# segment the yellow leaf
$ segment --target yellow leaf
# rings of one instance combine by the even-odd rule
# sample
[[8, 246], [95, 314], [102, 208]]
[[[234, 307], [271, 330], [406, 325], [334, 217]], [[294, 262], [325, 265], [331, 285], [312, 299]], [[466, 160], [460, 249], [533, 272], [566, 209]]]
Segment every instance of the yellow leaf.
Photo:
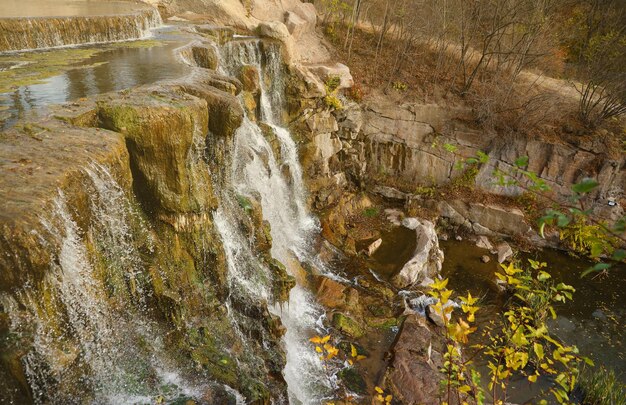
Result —
[[448, 302], [450, 295], [451, 297], [452, 291], [450, 290], [446, 290], [441, 292], [441, 300], [444, 305]]
[[533, 383], [536, 382], [537, 378], [537, 375], [529, 375], [528, 377], [528, 381]]
[[349, 365], [353, 365], [353, 361], [350, 359], [348, 359], [348, 361]]
[[391, 396], [393, 395], [387, 395], [385, 398], [385, 402], [388, 403], [390, 403], [393, 397]]
[[324, 344], [328, 342], [331, 336], [330, 335], [326, 335], [326, 336], [322, 338], [320, 343]]
[[357, 349], [356, 348], [353, 344], [349, 345], [351, 346], [351, 356], [353, 357], [357, 357], [358, 353]]
[[448, 283], [448, 279], [440, 279], [442, 280], [437, 280], [433, 282], [430, 286], [432, 289], [437, 290], [442, 290], [446, 287]]
[[322, 348], [318, 346], [315, 347], [316, 352], [321, 353], [323, 352]]
[[309, 339], [311, 343], [319, 344], [323, 343], [320, 341], [322, 340], [319, 336], [315, 336], [315, 337]]
[[363, 360], [364, 359], [368, 357], [364, 355], [358, 355], [356, 358], [357, 361]]
[[377, 386], [375, 387], [375, 391], [379, 393], [379, 394], [383, 394], [384, 392], [384, 390]]

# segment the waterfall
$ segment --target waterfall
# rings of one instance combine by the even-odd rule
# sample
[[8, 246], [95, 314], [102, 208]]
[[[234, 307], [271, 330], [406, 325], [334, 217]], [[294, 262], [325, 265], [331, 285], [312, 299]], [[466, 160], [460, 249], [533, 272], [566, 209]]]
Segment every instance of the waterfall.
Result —
[[161, 25], [162, 21], [158, 11], [153, 8], [146, 8], [142, 10], [126, 14], [99, 16], [43, 17], [27, 18], [0, 18], [0, 52], [29, 50], [70, 46], [132, 40], [147, 38], [151, 36], [151, 30]]
[[[245, 117], [241, 126], [236, 132], [230, 183], [232, 191], [223, 196], [216, 221], [225, 246], [239, 246], [228, 254], [229, 273], [246, 276], [242, 268], [257, 267], [258, 263], [253, 252], [247, 249], [245, 237], [234, 232], [223, 223], [232, 194], [243, 195], [260, 199], [264, 219], [270, 222], [273, 242], [271, 252], [272, 256], [283, 263], [293, 276], [297, 270], [294, 266], [295, 261], [305, 262], [314, 260], [312, 241], [318, 231], [317, 220], [307, 212], [301, 168], [296, 147], [289, 131], [280, 125], [284, 102], [284, 77], [279, 45], [252, 39], [227, 43], [222, 50], [222, 73], [236, 76], [243, 65], [252, 65], [258, 69], [261, 90], [259, 108], [260, 114], [259, 121], [268, 126], [280, 144], [280, 153], [276, 154], [260, 125], [250, 117]], [[324, 311], [316, 304], [314, 296], [302, 286], [297, 285], [291, 290], [288, 304], [282, 307], [274, 306], [271, 310], [279, 316], [287, 331], [283, 339], [287, 353], [287, 363], [283, 373], [288, 385], [290, 403], [315, 404], [321, 402], [330, 389], [321, 360], [308, 340], [311, 335], [324, 332], [318, 326]], [[256, 296], [269, 296], [268, 292], [252, 291]], [[239, 283], [243, 289], [250, 279], [243, 279]], [[257, 290], [261, 284], [255, 283]]]
[[[67, 203], [68, 199], [61, 191], [55, 199], [52, 212], [41, 220], [48, 232], [56, 237], [58, 248], [43, 281], [43, 295], [36, 295], [28, 288], [13, 292], [0, 294], [0, 304], [9, 316], [12, 332], [22, 336], [31, 336], [32, 342], [22, 361], [35, 403], [68, 403], [85, 402], [109, 404], [151, 404], [159, 395], [166, 402], [202, 397], [211, 381], [192, 381], [182, 375], [180, 365], [171, 358], [163, 338], [167, 333], [151, 319], [143, 301], [150, 296], [149, 287], [139, 279], [141, 260], [136, 249], [136, 237], [146, 238], [142, 243], [150, 249], [153, 241], [122, 189], [104, 167], [94, 165], [85, 169], [95, 191], [90, 200], [95, 225], [86, 231], [81, 229], [72, 217]], [[90, 261], [88, 250], [90, 245], [99, 251], [106, 264], [103, 270]]]

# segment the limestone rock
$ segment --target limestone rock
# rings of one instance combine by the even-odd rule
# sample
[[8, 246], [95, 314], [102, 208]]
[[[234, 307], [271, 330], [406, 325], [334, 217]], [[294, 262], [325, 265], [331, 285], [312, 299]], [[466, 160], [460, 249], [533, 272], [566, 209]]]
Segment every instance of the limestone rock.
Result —
[[250, 65], [246, 65], [241, 68], [239, 76], [241, 82], [244, 90], [253, 93], [259, 92], [260, 88], [260, 78], [258, 69], [254, 66]]
[[[153, 213], [166, 214], [205, 211], [213, 208], [211, 179], [204, 164], [192, 155], [195, 141], [204, 142], [208, 124], [207, 105], [205, 101], [189, 95], [181, 95], [168, 91], [142, 92], [137, 91], [130, 95], [102, 99], [98, 105], [98, 116], [103, 127], [123, 134], [126, 138], [130, 156], [131, 168], [138, 174], [135, 176], [136, 188], [143, 190], [139, 195], [147, 209]], [[199, 187], [206, 191], [199, 193]]]
[[479, 236], [476, 242], [476, 246], [480, 248], [485, 249], [491, 251], [493, 248], [493, 246], [487, 237], [483, 235], [482, 235], [480, 236]]
[[333, 314], [332, 321], [334, 327], [353, 338], [357, 339], [361, 337], [365, 334], [365, 330], [361, 324], [349, 316], [345, 314], [337, 312]]
[[421, 222], [416, 218], [404, 218], [402, 221], [402, 226], [412, 230], [416, 230], [421, 224]]
[[377, 185], [372, 188], [372, 192], [390, 200], [397, 200], [404, 201], [407, 199], [408, 195], [394, 188], [386, 186], [381, 186]]
[[314, 30], [314, 22], [312, 28], [309, 22], [305, 20], [296, 13], [288, 10], [285, 14], [285, 24], [289, 32], [296, 40], [302, 37], [308, 31]]
[[298, 81], [300, 86], [297, 90], [298, 97], [306, 99], [323, 97], [326, 93], [324, 83], [312, 72], [305, 66], [298, 64], [291, 65], [293, 75], [299, 79]]
[[310, 116], [306, 121], [308, 127], [310, 131], [314, 134], [330, 133], [338, 131], [339, 127], [335, 118], [328, 110], [324, 110]]
[[338, 87], [339, 90], [344, 89], [350, 88], [354, 85], [354, 81], [349, 69], [347, 66], [340, 63], [333, 64], [316, 64], [307, 66], [311, 72], [312, 72], [324, 83], [331, 77], [340, 77], [340, 83]]
[[531, 232], [532, 228], [528, 225], [523, 214], [519, 209], [502, 207], [497, 205], [477, 203], [466, 203], [456, 199], [449, 204], [464, 217], [471, 221], [475, 232], [484, 235], [488, 235], [491, 233], [499, 233], [507, 235], [525, 235]]
[[217, 69], [219, 57], [216, 48], [198, 41], [194, 41], [194, 42], [186, 46], [178, 52], [179, 54], [186, 63], [190, 65], [213, 70]]
[[378, 239], [369, 245], [366, 251], [367, 256], [372, 256], [378, 249], [381, 245], [382, 243], [382, 239], [378, 238], [380, 239]]
[[496, 246], [498, 257], [498, 261], [499, 263], [503, 263], [513, 256], [513, 251], [511, 247], [508, 243], [504, 242], [501, 243]]
[[290, 37], [290, 33], [287, 27], [284, 23], [277, 21], [269, 21], [267, 22], [262, 22], [259, 24], [257, 29], [260, 36], [265, 37], [281, 40], [283, 40]]
[[437, 206], [440, 215], [445, 218], [449, 219], [450, 223], [453, 225], [459, 226], [463, 224], [467, 219], [463, 216], [445, 201], [440, 201]]
[[342, 308], [345, 303], [345, 298], [344, 294], [347, 288], [346, 286], [329, 278], [320, 276], [318, 279], [317, 295], [319, 303], [325, 307], [331, 309]]
[[[446, 324], [442, 315], [441, 312], [437, 311], [433, 305], [429, 305], [426, 310], [426, 314], [428, 317], [428, 319], [440, 327], [444, 327]], [[451, 314], [446, 314], [447, 321], [451, 320]]]
[[[396, 276], [392, 280], [393, 284], [398, 288], [405, 288], [411, 285], [421, 282], [427, 277], [431, 278], [441, 271], [443, 259], [443, 251], [439, 248], [439, 244], [434, 224], [426, 220], [418, 220], [415, 228], [417, 241], [416, 249], [413, 258], [407, 262]], [[408, 222], [412, 226], [416, 219], [407, 219], [403, 220], [403, 225]]]

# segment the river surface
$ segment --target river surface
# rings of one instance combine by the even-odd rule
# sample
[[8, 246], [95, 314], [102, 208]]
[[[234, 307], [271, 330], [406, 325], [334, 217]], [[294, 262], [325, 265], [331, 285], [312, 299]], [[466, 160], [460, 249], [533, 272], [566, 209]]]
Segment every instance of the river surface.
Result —
[[43, 17], [89, 16], [116, 15], [131, 13], [137, 11], [147, 9], [146, 5], [136, 1], [110, 0], [106, 1], [98, 0], [2, 0], [0, 3], [0, 18]]
[[[626, 351], [623, 345], [625, 338], [626, 312], [624, 305], [626, 298], [626, 270], [622, 267], [613, 268], [605, 275], [591, 275], [581, 278], [580, 274], [592, 265], [589, 261], [571, 256], [566, 253], [552, 249], [545, 249], [538, 252], [524, 255], [524, 259], [531, 258], [548, 264], [548, 270], [556, 282], [563, 282], [576, 288], [572, 301], [557, 305], [556, 309], [558, 316], [557, 320], [552, 322], [551, 329], [557, 336], [569, 344], [577, 346], [583, 354], [593, 359], [596, 364], [611, 368], [626, 382]], [[446, 241], [441, 243], [445, 256], [443, 267], [443, 275], [450, 279], [449, 287], [462, 294], [469, 290], [473, 295], [484, 297], [484, 305], [483, 317], [491, 318], [497, 315], [503, 307], [501, 295], [497, 294], [493, 273], [498, 269], [497, 257], [492, 254], [490, 263], [483, 263], [480, 258], [489, 252], [474, 245], [470, 242]]]
[[[581, 273], [593, 264], [589, 261], [574, 257], [564, 252], [553, 249], [545, 249], [522, 255], [521, 260], [532, 259], [547, 263], [547, 267], [555, 282], [563, 282], [576, 288], [573, 300], [555, 307], [559, 318], [550, 324], [551, 332], [568, 344], [577, 346], [582, 354], [591, 358], [596, 365], [614, 369], [622, 382], [626, 382], [626, 351], [623, 344], [626, 339], [626, 310], [623, 305], [626, 300], [626, 268], [622, 266], [613, 268], [608, 274], [580, 277]], [[474, 296], [481, 297], [481, 309], [476, 316], [480, 334], [481, 326], [498, 317], [505, 307], [505, 298], [496, 284], [494, 273], [500, 269], [496, 256], [470, 242], [450, 240], [440, 242], [445, 258], [441, 275], [450, 280], [448, 286], [459, 295], [466, 295], [468, 290]], [[415, 248], [415, 233], [400, 226], [382, 233], [382, 245], [372, 258], [367, 260], [367, 266], [382, 279], [390, 280], [411, 256], [408, 252]], [[540, 381], [532, 387], [524, 378], [510, 382], [509, 400], [517, 403], [534, 402], [541, 390], [548, 387], [548, 381]], [[485, 377], [488, 372], [483, 361], [477, 360], [476, 365]], [[491, 260], [486, 264], [480, 259], [484, 255], [489, 255]], [[365, 248], [367, 243], [358, 248]]]

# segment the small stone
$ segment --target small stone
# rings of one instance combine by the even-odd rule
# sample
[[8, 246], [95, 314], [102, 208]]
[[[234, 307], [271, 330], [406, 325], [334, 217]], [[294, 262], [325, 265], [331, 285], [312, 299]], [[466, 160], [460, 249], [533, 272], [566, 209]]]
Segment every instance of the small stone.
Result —
[[513, 252], [511, 247], [508, 243], [504, 242], [497, 246], [498, 261], [499, 263], [503, 263], [513, 256]]
[[479, 236], [476, 242], [476, 246], [483, 249], [490, 250], [490, 252], [493, 248], [493, 246], [487, 237], [483, 235], [482, 235], [480, 236]]
[[382, 239], [378, 238], [380, 239], [378, 239], [369, 245], [366, 252], [367, 256], [372, 256], [378, 249], [381, 245], [382, 243]]
[[[427, 316], [429, 320], [430, 320], [438, 326], [442, 327], [446, 326], [442, 315], [436, 310], [434, 308], [431, 304], [427, 308]], [[446, 315], [449, 321], [450, 317], [450, 314]]]
[[597, 310], [593, 311], [592, 316], [597, 319], [604, 320], [608, 319], [607, 318], [603, 311], [599, 309], [595, 309]]
[[419, 226], [421, 225], [419, 220], [416, 218], [404, 218], [402, 221], [402, 226], [403, 226], [409, 229], [414, 230]]
[[456, 241], [462, 241], [463, 239], [460, 235], [456, 235], [455, 238]]
[[481, 260], [483, 263], [487, 263], [490, 262], [491, 258], [487, 255], [483, 255], [482, 257], [481, 255]]

